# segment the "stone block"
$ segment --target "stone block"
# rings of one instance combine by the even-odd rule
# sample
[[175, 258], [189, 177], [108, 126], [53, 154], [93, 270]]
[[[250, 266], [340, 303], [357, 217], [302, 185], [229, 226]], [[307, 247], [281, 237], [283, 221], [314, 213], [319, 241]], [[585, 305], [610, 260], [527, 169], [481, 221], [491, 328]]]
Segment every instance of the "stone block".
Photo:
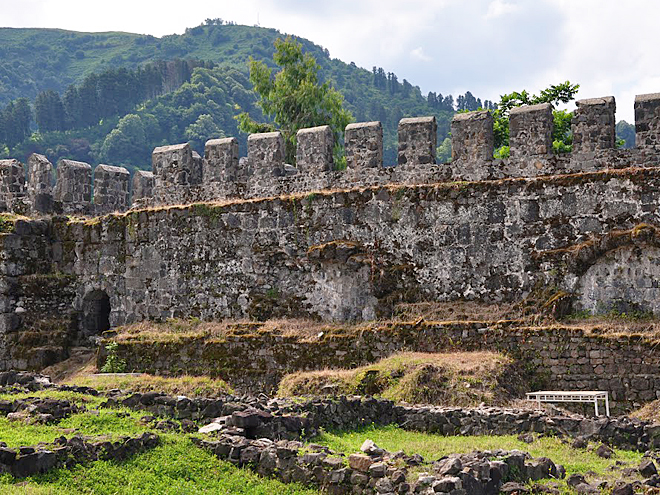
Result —
[[28, 174], [27, 191], [30, 202], [34, 211], [41, 213], [51, 213], [53, 205], [53, 192], [52, 175], [53, 167], [50, 161], [43, 155], [33, 153], [28, 159]]
[[573, 137], [573, 153], [588, 153], [604, 149], [611, 149], [615, 147], [616, 135], [616, 123], [615, 118], [616, 104], [613, 96], [580, 100], [576, 102], [577, 108], [574, 113], [571, 125]]
[[54, 200], [61, 203], [63, 213], [74, 214], [89, 214], [91, 209], [92, 170], [91, 166], [87, 163], [64, 159], [59, 161], [57, 168], [57, 179], [54, 191]]
[[437, 134], [437, 124], [435, 116], [430, 117], [408, 118], [401, 119], [398, 125], [398, 165], [414, 165], [435, 164], [436, 160]]
[[510, 135], [509, 139], [510, 145], [510, 155], [513, 159], [528, 156], [548, 155], [552, 153], [552, 139], [553, 123], [552, 106], [548, 103], [517, 107], [510, 110]]
[[345, 129], [345, 150], [348, 168], [357, 170], [365, 168], [381, 168], [383, 165], [383, 131], [381, 122], [368, 122], [364, 123], [353, 123], [348, 125]]
[[490, 111], [480, 111], [458, 114], [453, 117], [451, 125], [452, 141], [452, 162], [465, 162], [488, 161], [492, 160], [494, 149], [493, 118]]
[[9, 211], [13, 211], [14, 202], [25, 196], [25, 180], [24, 169], [22, 163], [14, 159], [7, 159], [5, 160], [0, 160], [0, 210]]
[[205, 145], [205, 151], [203, 171], [203, 179], [204, 183], [217, 182], [232, 182], [237, 180], [241, 174], [239, 168], [239, 150], [237, 138], [229, 137], [231, 138], [214, 139], [207, 141]]
[[367, 473], [370, 467], [374, 462], [369, 456], [361, 454], [351, 454], [348, 459], [348, 463], [350, 468], [356, 471]]
[[249, 166], [255, 175], [262, 176], [282, 176], [284, 171], [285, 147], [283, 136], [278, 130], [277, 132], [251, 134], [248, 138], [248, 158]]
[[152, 170], [155, 181], [155, 185], [159, 184], [166, 185], [190, 185], [195, 178], [192, 151], [188, 143], [183, 144], [164, 146], [155, 148], [152, 154]]
[[136, 170], [133, 176], [132, 185], [132, 198], [133, 202], [140, 200], [151, 198], [153, 196], [154, 176], [152, 172], [140, 170]]
[[645, 148], [654, 147], [660, 145], [660, 93], [637, 95], [634, 104], [635, 119], [636, 143], [636, 148]]
[[189, 143], [154, 148], [152, 155], [152, 170], [154, 177], [153, 195], [156, 203], [172, 203], [185, 201], [191, 187], [201, 185], [202, 179], [201, 156], [198, 160], [194, 155]]
[[296, 137], [297, 141], [297, 148], [296, 165], [300, 173], [315, 174], [333, 170], [333, 159], [334, 137], [330, 126], [326, 125], [310, 128], [300, 129], [297, 133]]
[[116, 211], [120, 212], [128, 209], [129, 203], [129, 187], [130, 173], [126, 168], [101, 164], [96, 167], [94, 174], [94, 205], [96, 214], [104, 214]]

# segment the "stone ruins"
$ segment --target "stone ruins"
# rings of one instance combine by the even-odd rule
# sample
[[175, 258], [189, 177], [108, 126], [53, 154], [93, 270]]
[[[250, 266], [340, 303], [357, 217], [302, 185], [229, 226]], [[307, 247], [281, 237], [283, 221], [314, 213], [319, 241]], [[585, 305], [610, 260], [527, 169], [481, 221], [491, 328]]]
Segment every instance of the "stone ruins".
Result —
[[[16, 160], [0, 160], [0, 207], [19, 216], [3, 227], [0, 269], [0, 369], [33, 369], [64, 358], [71, 342], [84, 342], [110, 327], [139, 321], [184, 317], [207, 319], [238, 318], [305, 317], [333, 321], [355, 321], [388, 318], [397, 303], [464, 300], [492, 303], [544, 298], [552, 307], [595, 313], [617, 311], [659, 312], [660, 308], [660, 166], [660, 93], [635, 98], [637, 140], [635, 149], [615, 148], [615, 102], [612, 96], [578, 101], [573, 123], [573, 153], [552, 154], [552, 112], [548, 104], [522, 107], [510, 112], [510, 159], [493, 159], [493, 118], [488, 111], [457, 114], [452, 121], [452, 162], [436, 164], [436, 123], [434, 117], [406, 118], [399, 123], [398, 164], [383, 165], [383, 134], [380, 122], [349, 124], [345, 134], [346, 170], [337, 170], [333, 160], [333, 136], [328, 126], [299, 130], [296, 168], [284, 162], [284, 140], [279, 132], [250, 135], [246, 157], [240, 157], [236, 138], [208, 140], [202, 158], [186, 143], [154, 149], [151, 172], [138, 171], [131, 178], [126, 168], [61, 160], [55, 167], [41, 154], [29, 157], [27, 170]], [[593, 366], [608, 366], [608, 361], [596, 356]]]

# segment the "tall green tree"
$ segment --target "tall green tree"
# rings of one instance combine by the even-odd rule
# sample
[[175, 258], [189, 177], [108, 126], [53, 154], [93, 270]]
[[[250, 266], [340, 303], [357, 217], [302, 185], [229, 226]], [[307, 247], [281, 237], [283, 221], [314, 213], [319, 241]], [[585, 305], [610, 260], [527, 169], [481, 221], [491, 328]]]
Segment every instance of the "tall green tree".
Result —
[[335, 159], [339, 163], [341, 151], [339, 146], [346, 125], [353, 120], [351, 113], [343, 107], [343, 96], [326, 82], [320, 83], [318, 73], [320, 67], [311, 55], [302, 51], [302, 45], [289, 36], [283, 40], [279, 38], [275, 41], [275, 52], [272, 58], [281, 69], [275, 74], [265, 63], [251, 58], [249, 63], [250, 80], [259, 96], [258, 105], [266, 116], [272, 118], [273, 123], [261, 123], [254, 121], [246, 111], [236, 116], [241, 131], [249, 133], [280, 130], [284, 137], [286, 149], [286, 160], [290, 163], [295, 163], [296, 145], [296, 134], [299, 129], [322, 125], [330, 125], [335, 137]]
[[101, 149], [101, 158], [112, 164], [128, 164], [139, 165], [147, 162], [147, 145], [145, 129], [141, 117], [135, 114], [128, 114], [118, 121], [117, 127], [110, 132], [104, 140]]
[[620, 120], [616, 125], [616, 131], [617, 143], [619, 147], [626, 148], [632, 148], [635, 146], [635, 142], [636, 134], [634, 125], [630, 124], [623, 120]]
[[214, 121], [212, 116], [208, 114], [201, 114], [195, 122], [185, 128], [184, 135], [194, 149], [203, 153], [203, 148], [206, 141], [213, 138], [220, 138], [225, 137], [223, 132]]
[[20, 98], [14, 101], [10, 101], [8, 105], [4, 107], [0, 113], [0, 144], [4, 144], [11, 149], [25, 139], [31, 134], [30, 130], [30, 126], [32, 119], [32, 110], [27, 98]]
[[63, 103], [59, 94], [52, 90], [46, 90], [38, 94], [35, 100], [35, 118], [37, 126], [41, 132], [54, 131], [60, 131], [65, 130], [65, 112]]

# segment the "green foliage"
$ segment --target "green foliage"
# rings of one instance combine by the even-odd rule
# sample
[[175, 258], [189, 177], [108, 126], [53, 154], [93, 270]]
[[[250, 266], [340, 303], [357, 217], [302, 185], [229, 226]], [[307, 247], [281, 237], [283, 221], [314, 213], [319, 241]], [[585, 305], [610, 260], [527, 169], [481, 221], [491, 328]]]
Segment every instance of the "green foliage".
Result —
[[[556, 85], [552, 85], [541, 91], [539, 95], [530, 94], [525, 90], [502, 95], [496, 109], [493, 113], [495, 146], [496, 152], [495, 157], [500, 158], [508, 156], [508, 151], [500, 148], [509, 146], [509, 114], [511, 109], [523, 105], [533, 105], [543, 103], [550, 103], [553, 107], [561, 103], [567, 103], [573, 100], [579, 89], [579, 85], [566, 82]], [[571, 112], [553, 110], [554, 123], [553, 138], [553, 151], [557, 153], [571, 151], [572, 137], [570, 133]]]
[[14, 147], [29, 136], [32, 117], [32, 111], [29, 102], [27, 98], [20, 98], [14, 101], [10, 101], [0, 112], [0, 143], [3, 143], [10, 149]]
[[111, 342], [106, 345], [107, 357], [105, 362], [102, 368], [101, 367], [101, 372], [106, 373], [122, 373], [126, 371], [126, 364], [125, 360], [121, 359], [118, 354], [118, 349], [119, 345], [115, 342]]
[[51, 89], [38, 94], [35, 103], [35, 117], [36, 123], [40, 130], [45, 131], [60, 131], [65, 129], [65, 114], [63, 104], [59, 94]]
[[635, 126], [626, 122], [627, 121], [622, 120], [617, 123], [616, 126], [617, 148], [633, 148], [635, 145]]
[[145, 153], [148, 146], [146, 138], [145, 128], [139, 115], [133, 114], [129, 114], [120, 119], [116, 127], [106, 137], [101, 148], [101, 157], [106, 161], [116, 163], [133, 163], [136, 157], [146, 158]]
[[184, 135], [194, 148], [202, 148], [207, 140], [214, 138], [221, 138], [226, 136], [214, 121], [212, 116], [208, 114], [201, 114], [195, 122], [187, 126], [184, 132]]
[[14, 232], [15, 222], [15, 217], [11, 214], [3, 213], [5, 214], [0, 214], [0, 233], [10, 233]]
[[[296, 147], [296, 134], [299, 129], [327, 124], [331, 127], [337, 143], [343, 138], [344, 127], [353, 120], [352, 114], [343, 108], [343, 96], [327, 82], [321, 83], [318, 74], [320, 67], [313, 56], [308, 53], [303, 53], [302, 45], [289, 36], [283, 40], [278, 38], [275, 42], [274, 62], [281, 68], [276, 74], [263, 62], [250, 58], [250, 80], [259, 96], [258, 104], [264, 114], [272, 118], [276, 128], [280, 130], [285, 141], [286, 159], [289, 163], [295, 163]], [[240, 130], [247, 133], [260, 132], [274, 128], [268, 124], [258, 123], [245, 112], [238, 116]]]
[[508, 145], [504, 145], [497, 148], [495, 149], [494, 154], [494, 158], [498, 159], [502, 159], [509, 158], [510, 156], [510, 148]]
[[553, 151], [556, 153], [561, 153], [570, 152], [572, 148], [572, 143], [571, 122], [573, 114], [565, 110], [553, 110], [553, 120], [554, 126], [552, 135], [553, 141]]
[[[12, 156], [24, 161], [31, 152], [43, 153], [53, 162], [67, 157], [95, 164], [103, 161], [112, 164], [148, 168], [150, 163], [149, 155], [155, 146], [186, 141], [185, 130], [203, 114], [208, 114], [226, 136], [237, 136], [241, 150], [245, 150], [246, 136], [237, 130], [236, 113], [246, 112], [253, 121], [265, 123], [263, 130], [273, 129], [273, 122], [264, 117], [256, 102], [245, 67], [250, 55], [273, 69], [274, 41], [281, 35], [277, 30], [212, 21], [179, 34], [160, 38], [124, 33], [79, 33], [48, 29], [0, 29], [0, 105], [6, 105], [12, 100], [23, 96], [34, 100], [40, 93], [51, 89], [59, 93], [64, 110], [64, 130], [41, 131], [30, 136], [29, 104], [16, 113], [16, 102], [4, 113], [13, 115], [8, 126], [11, 135], [5, 137], [0, 117], [0, 157]], [[366, 70], [330, 57], [328, 51], [304, 38], [296, 38], [304, 53], [311, 55], [319, 66], [317, 75], [319, 84], [329, 84], [343, 95], [343, 107], [359, 121], [380, 120], [383, 125], [384, 160], [387, 165], [397, 162], [397, 124], [401, 117], [431, 115], [437, 118], [439, 143], [448, 136], [455, 105], [470, 111], [475, 105], [493, 108], [492, 102], [483, 101], [468, 93], [457, 98], [433, 92], [423, 96], [419, 88], [380, 68]], [[141, 117], [146, 135], [146, 142], [140, 154], [118, 159], [103, 156], [102, 148], [107, 136], [127, 113]], [[201, 144], [195, 140], [192, 147], [202, 154]], [[342, 160], [336, 160], [336, 169], [344, 167]]]
[[452, 154], [451, 145], [451, 138], [447, 136], [442, 142], [436, 149], [436, 161], [439, 163], [447, 163], [451, 161]]

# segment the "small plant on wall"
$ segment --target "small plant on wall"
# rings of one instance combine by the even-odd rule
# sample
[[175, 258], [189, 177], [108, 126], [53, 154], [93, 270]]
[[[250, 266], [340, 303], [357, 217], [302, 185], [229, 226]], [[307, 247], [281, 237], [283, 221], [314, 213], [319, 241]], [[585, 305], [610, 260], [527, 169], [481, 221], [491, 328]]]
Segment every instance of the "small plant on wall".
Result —
[[102, 368], [101, 367], [101, 372], [106, 373], [120, 373], [125, 372], [126, 368], [126, 362], [118, 356], [118, 345], [116, 342], [112, 342], [106, 345], [107, 357], [105, 362]]

